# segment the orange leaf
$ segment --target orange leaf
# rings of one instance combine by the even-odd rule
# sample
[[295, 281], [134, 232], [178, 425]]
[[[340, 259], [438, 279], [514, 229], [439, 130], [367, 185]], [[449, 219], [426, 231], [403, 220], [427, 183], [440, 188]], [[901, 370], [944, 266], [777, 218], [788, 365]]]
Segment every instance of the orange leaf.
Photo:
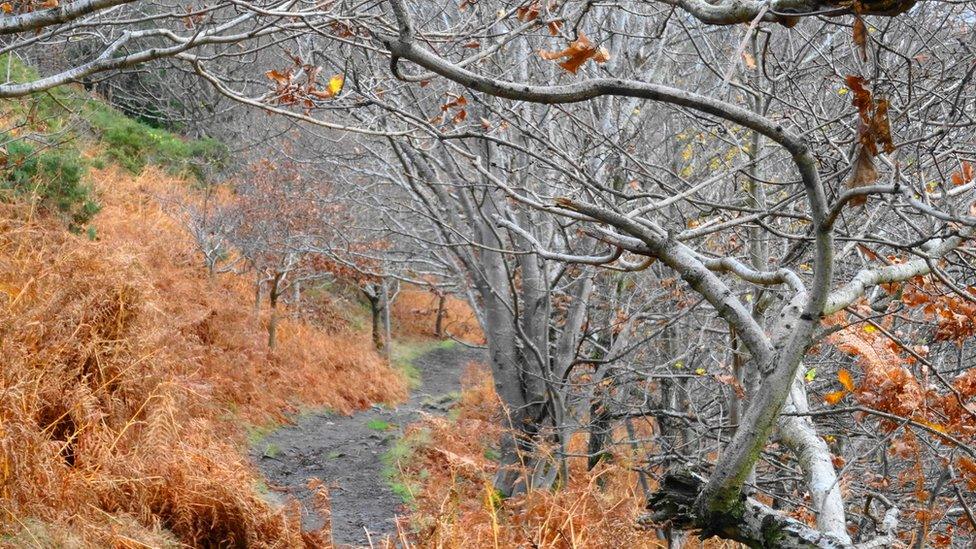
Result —
[[960, 456], [958, 460], [959, 467], [971, 475], [976, 475], [976, 461], [973, 460], [964, 456]]
[[12, 4], [8, 2], [3, 2], [5, 3], [0, 4], [0, 8], [4, 13], [8, 13], [8, 14], [13, 12], [13, 8]]
[[280, 72], [276, 70], [271, 70], [264, 73], [268, 78], [283, 86], [290, 84], [290, 78], [288, 74]]
[[854, 391], [854, 386], [853, 379], [849, 371], [845, 369], [841, 369], [837, 374], [838, 380], [844, 388], [848, 391]]
[[610, 57], [609, 51], [602, 47], [598, 48], [581, 32], [578, 39], [570, 43], [568, 47], [560, 51], [552, 51], [542, 50], [538, 53], [543, 59], [550, 60], [554, 60], [567, 58], [558, 65], [566, 70], [575, 74], [584, 63], [590, 59], [598, 63], [606, 62]]
[[847, 393], [846, 391], [835, 391], [825, 395], [825, 402], [830, 405], [835, 405], [840, 402]]

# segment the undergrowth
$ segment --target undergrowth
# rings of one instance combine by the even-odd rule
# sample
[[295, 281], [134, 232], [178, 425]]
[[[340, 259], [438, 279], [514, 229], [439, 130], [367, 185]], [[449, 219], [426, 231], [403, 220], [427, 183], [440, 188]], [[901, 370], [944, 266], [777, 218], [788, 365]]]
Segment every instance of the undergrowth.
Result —
[[474, 312], [467, 302], [453, 295], [448, 295], [445, 299], [441, 334], [436, 333], [436, 320], [439, 300], [435, 294], [423, 288], [415, 286], [406, 286], [399, 293], [391, 308], [395, 333], [404, 339], [429, 338], [455, 338], [471, 344], [484, 344], [484, 336]]
[[296, 505], [278, 508], [257, 493], [258, 476], [246, 457], [245, 423], [261, 425], [282, 421], [301, 406], [323, 406], [346, 413], [380, 401], [398, 401], [406, 396], [403, 380], [371, 348], [368, 335], [345, 329], [323, 330], [306, 321], [282, 320], [280, 347], [270, 354], [265, 347], [266, 312], [254, 316], [248, 282], [230, 274], [209, 281], [185, 234], [162, 210], [154, 197], [186, 183], [150, 166], [137, 177], [116, 168], [92, 169], [94, 190], [102, 196], [103, 211], [96, 219], [97, 241], [72, 234], [51, 217], [33, 215], [30, 205], [19, 200], [0, 204], [0, 391], [0, 530], [4, 544], [58, 547], [216, 546], [317, 547], [327, 545], [325, 538], [302, 532]]
[[[410, 498], [410, 532], [401, 533], [412, 546], [430, 548], [536, 547], [547, 548], [662, 547], [654, 532], [638, 528], [635, 518], [643, 511], [643, 498], [631, 466], [633, 454], [625, 449], [615, 453], [613, 466], [601, 465], [587, 472], [585, 458], [570, 459], [571, 480], [569, 485], [553, 491], [541, 490], [503, 500], [493, 488], [492, 479], [497, 464], [493, 460], [501, 433], [499, 420], [500, 407], [489, 373], [473, 364], [463, 378], [463, 390], [456, 419], [429, 417], [408, 427], [405, 437], [388, 455], [388, 474]], [[585, 441], [577, 438], [570, 450], [585, 456]]]

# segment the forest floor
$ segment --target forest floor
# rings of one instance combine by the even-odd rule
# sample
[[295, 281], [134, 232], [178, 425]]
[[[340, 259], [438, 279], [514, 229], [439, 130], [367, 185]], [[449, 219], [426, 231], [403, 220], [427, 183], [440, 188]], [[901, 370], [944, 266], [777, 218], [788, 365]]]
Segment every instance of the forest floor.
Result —
[[404, 495], [388, 479], [386, 455], [401, 437], [406, 426], [419, 419], [422, 413], [444, 414], [457, 399], [461, 387], [460, 378], [467, 364], [484, 360], [483, 351], [459, 345], [440, 345], [413, 358], [405, 358], [407, 369], [414, 370], [419, 382], [407, 401], [394, 408], [375, 407], [348, 417], [321, 410], [296, 417], [295, 422], [272, 432], [255, 443], [252, 452], [255, 462], [267, 480], [270, 494], [286, 494], [296, 498], [302, 505], [303, 528], [310, 530], [321, 527], [324, 519], [315, 512], [314, 495], [308, 486], [309, 479], [320, 479], [329, 488], [333, 542], [337, 545], [368, 545], [396, 532], [396, 516], [404, 501]]

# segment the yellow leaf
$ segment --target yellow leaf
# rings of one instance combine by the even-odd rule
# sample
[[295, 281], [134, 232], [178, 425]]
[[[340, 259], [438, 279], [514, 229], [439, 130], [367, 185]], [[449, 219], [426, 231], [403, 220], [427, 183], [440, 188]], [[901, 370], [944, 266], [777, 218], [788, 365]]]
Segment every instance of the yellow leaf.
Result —
[[938, 432], [942, 433], [946, 433], [946, 430], [944, 426], [940, 424], [931, 422], [925, 420], [921, 420], [918, 422]]
[[843, 87], [839, 89], [838, 90], [838, 95], [846, 95], [849, 91], [847, 88]]
[[848, 391], [854, 391], [854, 385], [852, 377], [849, 371], [845, 369], [840, 369], [837, 375], [839, 381], [844, 388]]
[[339, 94], [343, 88], [344, 82], [344, 76], [340, 74], [341, 75], [336, 75], [330, 78], [327, 88], [330, 93], [334, 96]]
[[697, 368], [695, 371], [696, 374], [700, 376], [703, 375], [704, 375], [707, 373], [705, 369], [703, 368]]
[[864, 326], [863, 327], [863, 331], [866, 333], [873, 333], [877, 332], [877, 328], [876, 328], [872, 325], [868, 324]]
[[825, 396], [825, 402], [830, 405], [835, 405], [843, 399], [847, 392], [842, 390], [829, 393]]

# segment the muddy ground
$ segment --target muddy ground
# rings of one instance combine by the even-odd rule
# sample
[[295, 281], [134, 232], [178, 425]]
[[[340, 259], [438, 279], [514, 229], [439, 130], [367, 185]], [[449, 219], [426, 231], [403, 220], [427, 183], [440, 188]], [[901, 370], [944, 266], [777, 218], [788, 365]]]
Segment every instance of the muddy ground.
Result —
[[307, 486], [309, 479], [319, 478], [330, 487], [333, 541], [338, 545], [366, 545], [396, 531], [395, 518], [402, 505], [402, 499], [392, 491], [383, 474], [383, 456], [400, 437], [407, 425], [418, 419], [420, 412], [445, 413], [452, 399], [460, 389], [460, 378], [468, 362], [484, 360], [483, 351], [456, 345], [449, 348], [437, 348], [411, 361], [420, 373], [421, 385], [412, 392], [408, 401], [391, 410], [377, 406], [351, 416], [343, 416], [324, 412], [301, 415], [295, 423], [274, 431], [253, 447], [253, 458], [266, 479], [272, 495], [292, 495], [302, 504], [304, 529], [314, 529], [322, 526], [322, 519], [313, 510], [312, 495]]

